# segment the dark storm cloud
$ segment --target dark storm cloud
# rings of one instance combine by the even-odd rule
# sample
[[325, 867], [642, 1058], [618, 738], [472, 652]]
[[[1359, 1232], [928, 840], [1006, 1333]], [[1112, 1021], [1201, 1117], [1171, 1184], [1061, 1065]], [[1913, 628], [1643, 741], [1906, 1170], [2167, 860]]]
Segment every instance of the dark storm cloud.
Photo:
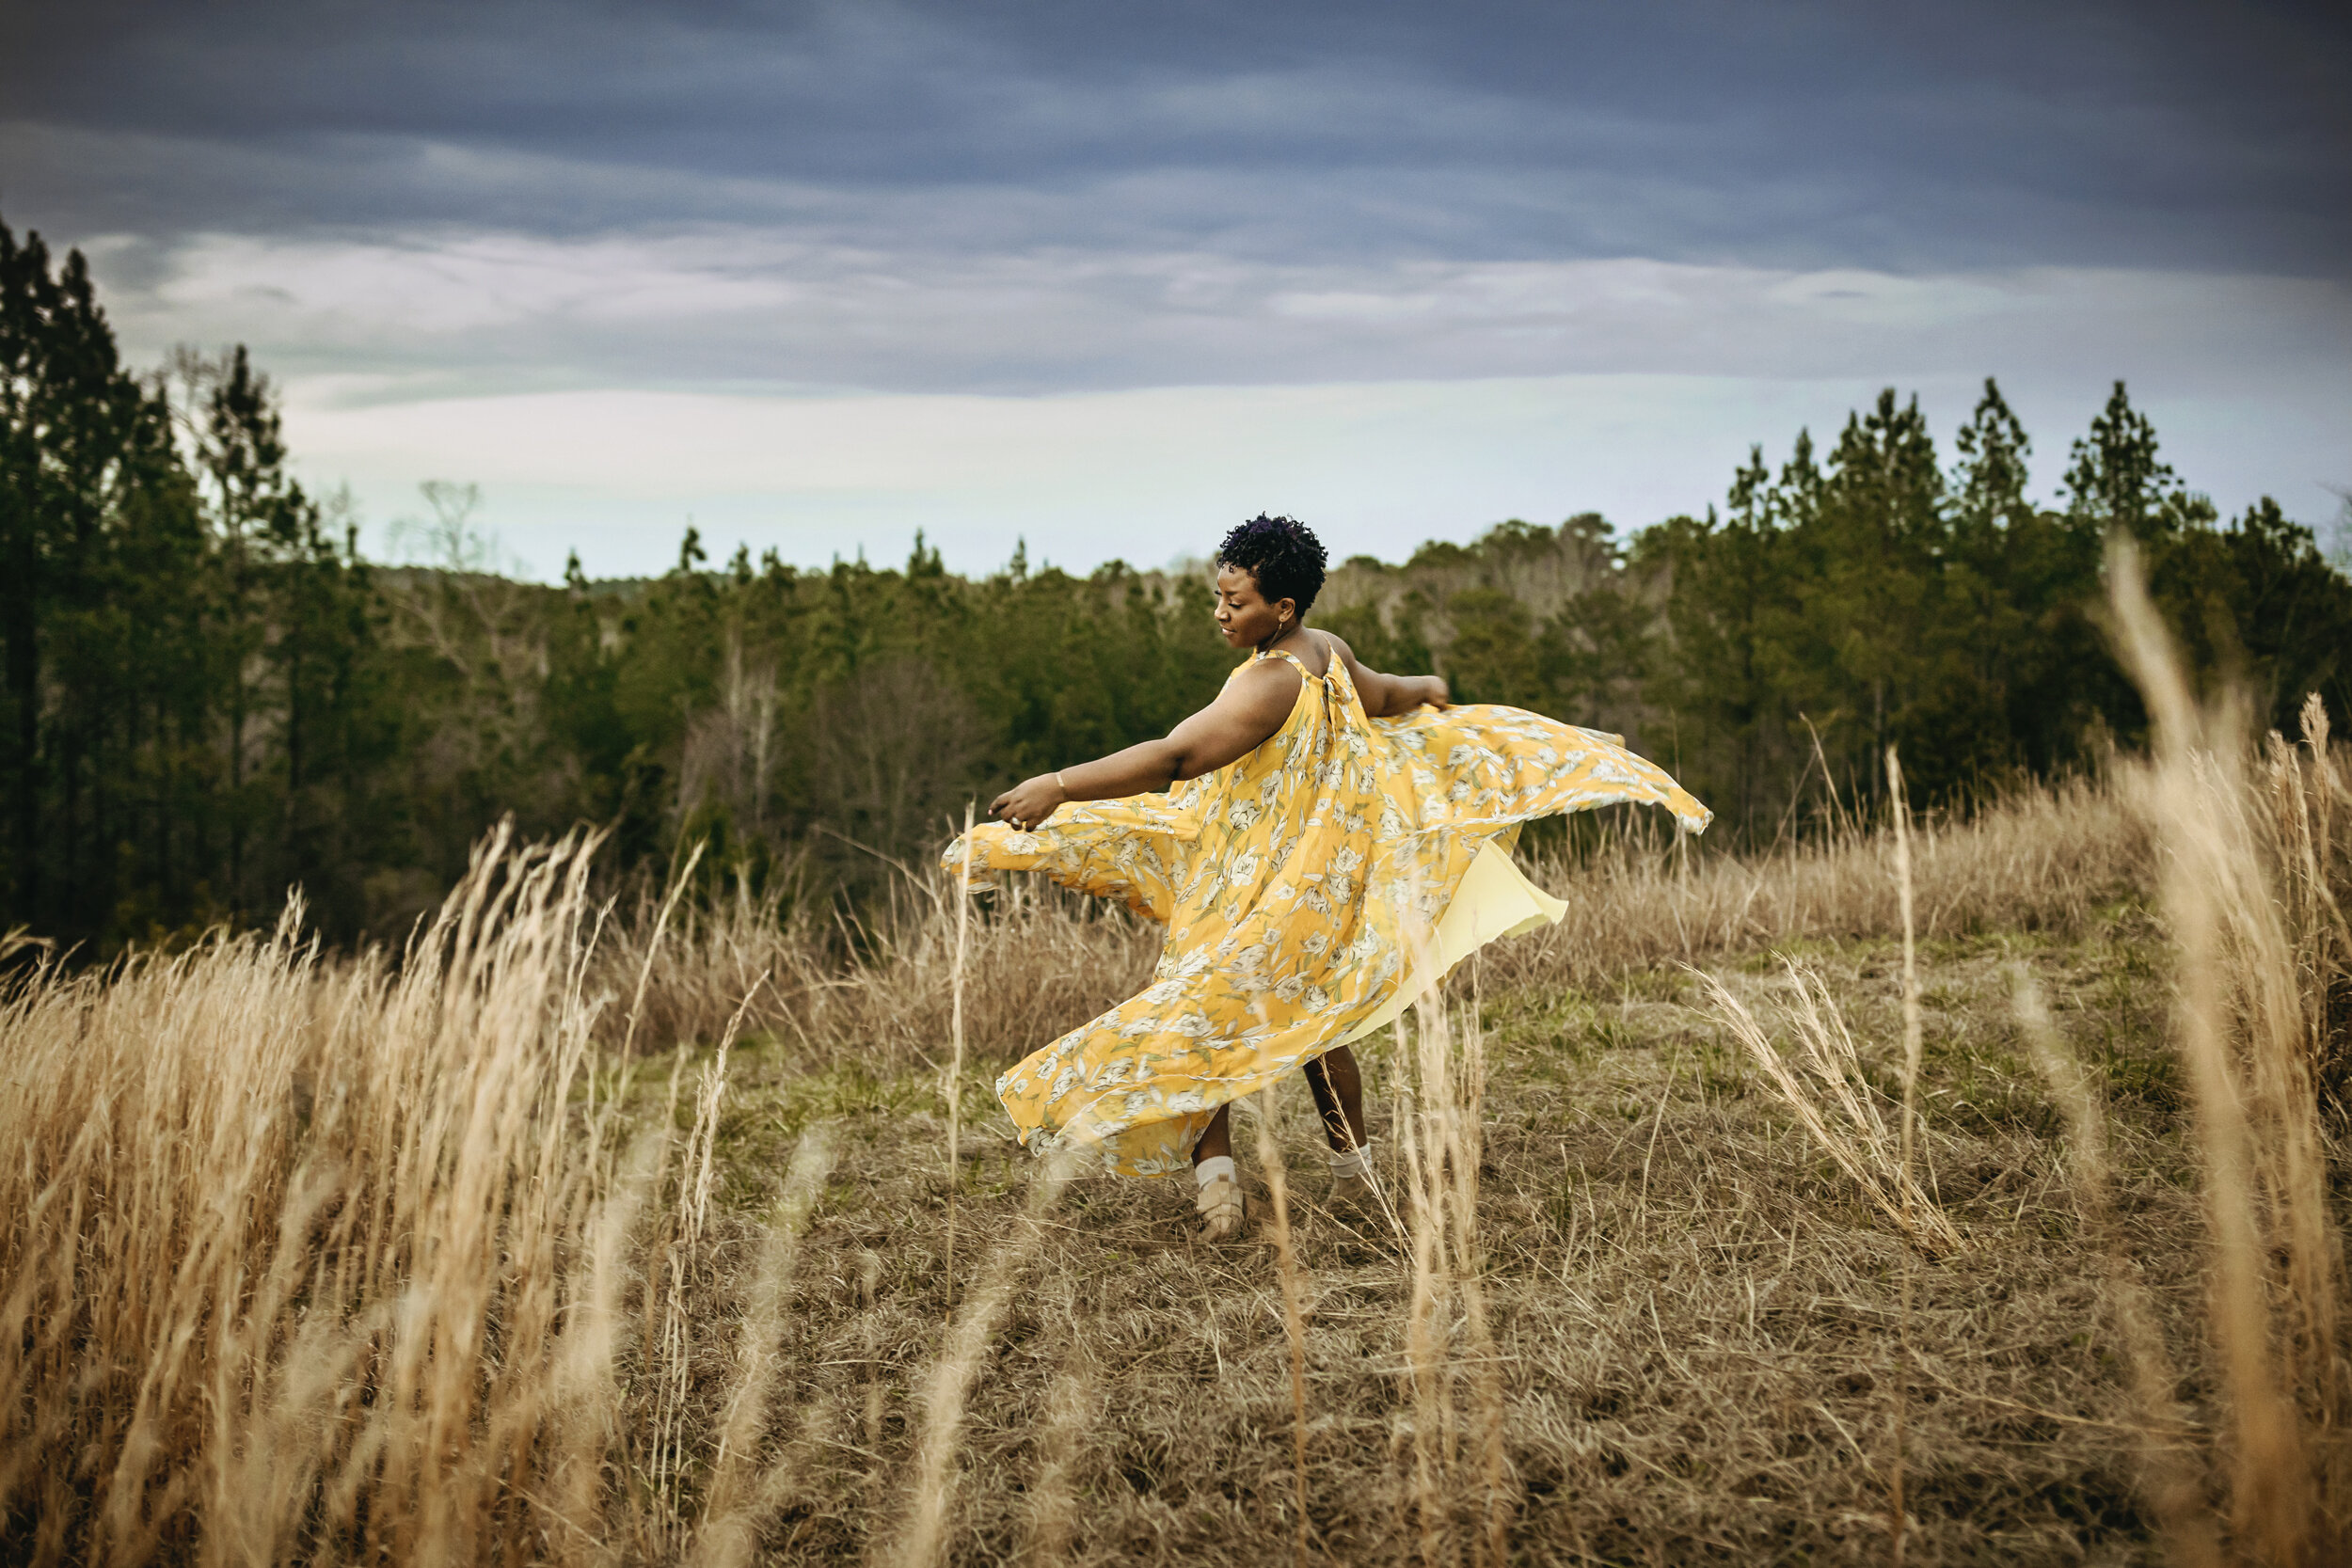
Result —
[[0, 213], [60, 234], [288, 233], [445, 225], [559, 236], [719, 222], [780, 226], [833, 243], [904, 250], [1194, 247], [1266, 260], [1651, 258], [1796, 267], [2152, 266], [2344, 277], [2352, 238], [2352, 112], [2341, 84], [2352, 32], [2341, 8], [2165, 6], [1180, 4], [876, 5], [360, 4], [20, 4], [0, 24]]

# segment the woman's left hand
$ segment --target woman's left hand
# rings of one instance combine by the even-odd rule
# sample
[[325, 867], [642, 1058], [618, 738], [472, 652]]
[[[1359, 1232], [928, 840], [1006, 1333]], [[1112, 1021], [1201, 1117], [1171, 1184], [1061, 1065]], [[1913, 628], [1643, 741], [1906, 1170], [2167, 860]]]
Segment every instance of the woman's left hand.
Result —
[[1069, 799], [1053, 774], [1046, 774], [1031, 778], [998, 797], [989, 809], [988, 815], [1020, 831], [1029, 831], [1042, 824], [1059, 805]]

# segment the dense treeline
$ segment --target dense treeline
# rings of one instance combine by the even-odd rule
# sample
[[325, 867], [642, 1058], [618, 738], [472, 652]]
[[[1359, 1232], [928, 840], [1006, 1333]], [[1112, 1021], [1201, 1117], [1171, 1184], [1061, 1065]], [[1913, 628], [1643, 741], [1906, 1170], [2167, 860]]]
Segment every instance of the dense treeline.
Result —
[[[612, 829], [614, 868], [666, 868], [683, 842], [705, 841], [711, 875], [795, 897], [872, 897], [979, 792], [1160, 732], [1212, 694], [1232, 657], [1212, 633], [1204, 578], [1106, 566], [1082, 578], [1015, 560], [984, 580], [950, 575], [921, 540], [898, 569], [845, 561], [814, 572], [742, 550], [717, 566], [690, 530], [675, 569], [655, 581], [532, 584], [501, 578], [472, 526], [470, 488], [428, 484], [433, 565], [367, 563], [342, 504], [294, 483], [270, 386], [239, 350], [141, 377], [123, 367], [82, 260], [0, 230], [0, 640], [5, 641], [0, 873], [8, 921], [105, 949], [272, 913], [294, 882], [329, 935], [394, 934], [455, 879], [479, 832], [503, 815], [534, 834], [589, 820]], [[1553, 529], [1509, 522], [1471, 546], [1429, 545], [1401, 566], [1358, 557], [1336, 572], [1315, 617], [1386, 668], [1446, 672], [1459, 693], [1628, 731], [1718, 807], [1733, 833], [1772, 834], [1807, 793], [1870, 794], [1878, 749], [1899, 743], [1922, 800], [1959, 803], [2011, 776], [2062, 769], [2137, 736], [2143, 720], [2097, 625], [2103, 542], [2119, 529], [2140, 541], [2161, 600], [2206, 673], [2242, 679], [2277, 723], [2312, 689], [2341, 716], [2352, 696], [2352, 585], [2268, 499], [2226, 525], [2159, 460], [2155, 434], [2121, 388], [2071, 453], [2058, 510], [2026, 499], [2028, 440], [1991, 383], [1945, 467], [1919, 410], [1886, 393], [1820, 458], [1804, 435], [1776, 472], [1757, 454], [1734, 477], [1724, 507], [1617, 539], [1589, 514]]]
[[[1923, 803], [1958, 803], [2012, 779], [2066, 769], [2142, 736], [2145, 719], [2100, 626], [2106, 540], [2119, 533], [2136, 542], [2153, 593], [2202, 677], [2238, 682], [2265, 723], [2289, 729], [2304, 694], [2318, 690], [2340, 721], [2352, 697], [2352, 583], [2268, 497], [2226, 524], [2160, 460], [2155, 433], [2121, 384], [2071, 451], [2058, 510], [2027, 499], [2028, 436], [1991, 380], [1943, 467], [1921, 410], [1888, 392], [1850, 420], [1825, 460], [1804, 432], [1776, 473], [1758, 449], [1732, 479], [1724, 508], [1645, 529], [1619, 556], [1597, 518], [1573, 519], [1555, 534], [1506, 524], [1470, 551], [1430, 546], [1408, 566], [1483, 555], [1487, 571], [1447, 596], [1396, 593], [1384, 624], [1410, 630], [1382, 645], [1408, 660], [1437, 639], [1459, 691], [1632, 730], [1738, 829], [1774, 831], [1807, 776], [1851, 806], [1881, 792], [1883, 747], [1897, 744]], [[1585, 563], [1567, 590], [1530, 593], [1534, 561], [1565, 556]]]

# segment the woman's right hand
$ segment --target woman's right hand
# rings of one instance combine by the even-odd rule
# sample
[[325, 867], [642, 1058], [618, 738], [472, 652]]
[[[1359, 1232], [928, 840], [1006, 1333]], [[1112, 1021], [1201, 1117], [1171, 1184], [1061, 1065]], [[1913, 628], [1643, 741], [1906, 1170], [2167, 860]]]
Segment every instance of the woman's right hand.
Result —
[[1432, 674], [1421, 677], [1422, 689], [1420, 700], [1421, 705], [1441, 710], [1449, 708], [1452, 705], [1448, 683], [1442, 675]]
[[1045, 774], [1031, 778], [996, 798], [989, 809], [988, 815], [1020, 831], [1029, 831], [1043, 823], [1059, 804], [1065, 803], [1068, 798], [1055, 775]]

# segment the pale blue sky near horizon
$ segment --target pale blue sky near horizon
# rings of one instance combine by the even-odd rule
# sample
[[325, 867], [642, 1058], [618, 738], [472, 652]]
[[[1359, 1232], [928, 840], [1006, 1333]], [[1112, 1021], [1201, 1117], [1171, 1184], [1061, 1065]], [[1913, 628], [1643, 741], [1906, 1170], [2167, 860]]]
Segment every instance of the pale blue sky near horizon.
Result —
[[1824, 440], [1883, 385], [1917, 395], [1946, 441], [1993, 374], [2026, 420], [2043, 497], [2115, 378], [2128, 380], [2185, 480], [2233, 513], [2263, 494], [2327, 527], [2352, 475], [2352, 19], [2320, 6], [1728, 4], [1158, 4], [485, 0], [384, 7], [246, 0], [198, 8], [26, 0], [0, 16], [0, 220], [87, 251], [132, 362], [243, 341], [280, 386], [299, 472], [316, 489], [349, 484], [373, 554], [431, 478], [475, 483], [505, 553], [548, 578], [574, 549], [596, 577], [663, 570], [690, 515], [719, 560], [739, 541], [796, 562], [903, 559], [918, 528], [962, 571], [993, 570], [1023, 538], [1033, 561], [1166, 564], [1261, 508], [1307, 517], [1340, 552], [1402, 557], [1422, 540], [1599, 510], [1624, 532], [1715, 500], [1752, 442], [1777, 461], [1801, 424]]

